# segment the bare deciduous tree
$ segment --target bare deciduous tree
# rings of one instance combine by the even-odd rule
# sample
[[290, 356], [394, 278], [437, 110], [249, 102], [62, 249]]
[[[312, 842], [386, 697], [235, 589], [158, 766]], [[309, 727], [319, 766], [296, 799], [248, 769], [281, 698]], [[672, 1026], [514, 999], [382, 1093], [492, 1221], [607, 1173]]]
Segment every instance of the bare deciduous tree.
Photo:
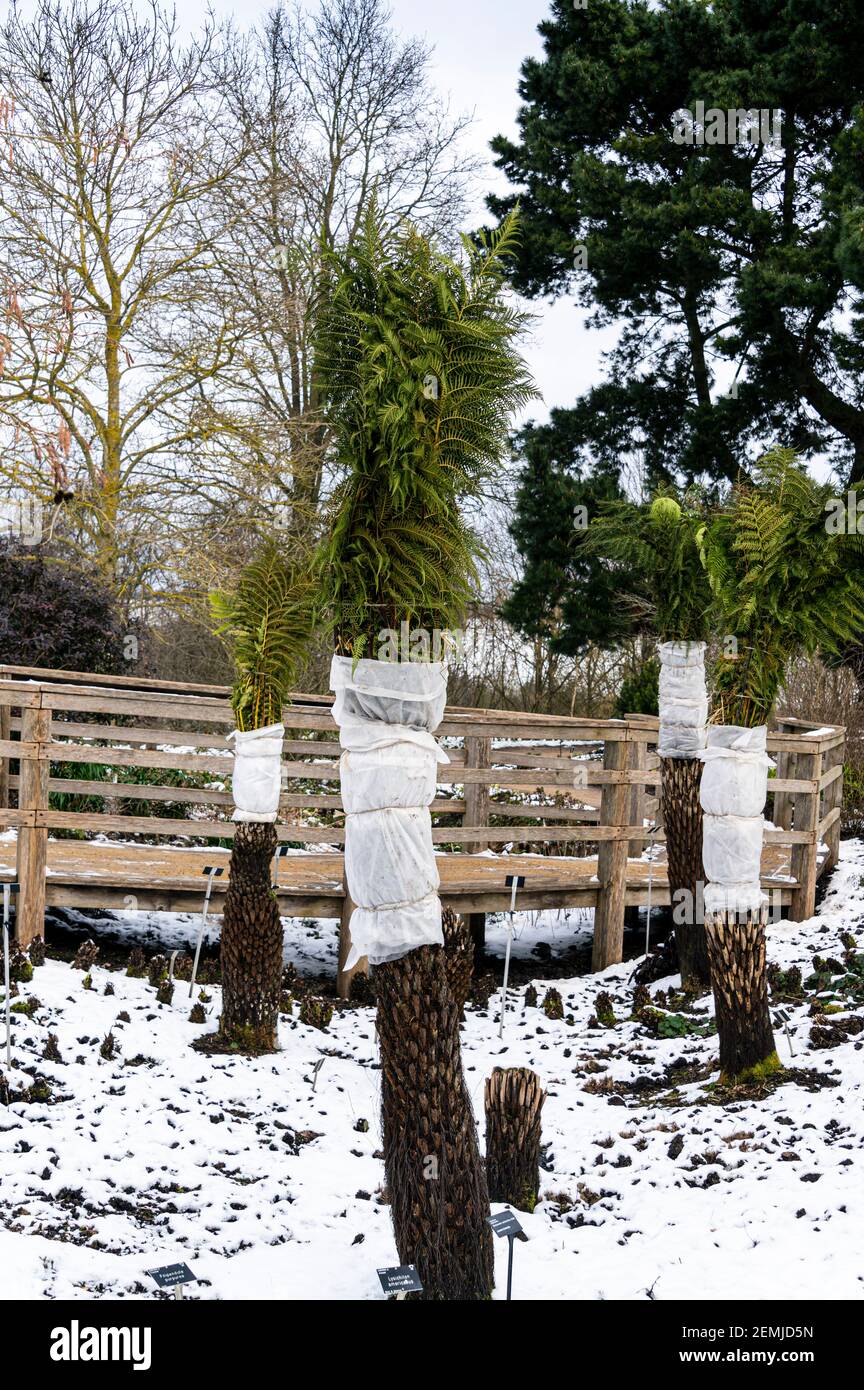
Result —
[[279, 3], [256, 30], [206, 22], [187, 43], [161, 0], [131, 9], [115, 0], [40, 0], [27, 19], [14, 8], [0, 31], [0, 127], [7, 166], [0, 191], [0, 484], [40, 500], [53, 534], [98, 568], [127, 605], [151, 617], [164, 607], [201, 612], [200, 593], [243, 566], [258, 534], [280, 528], [301, 547], [315, 539], [320, 498], [327, 487], [328, 440], [320, 417], [310, 336], [319, 272], [327, 252], [351, 239], [372, 193], [389, 220], [410, 215], [449, 233], [460, 217], [471, 162], [459, 153], [464, 120], [451, 119], [429, 85], [429, 49], [394, 35], [384, 0], [322, 0], [311, 16]]
[[[195, 205], [237, 174], [249, 154], [213, 88], [211, 73], [220, 35], [211, 21], [190, 43], [181, 44], [174, 16], [152, 2], [144, 16], [108, 0], [41, 0], [31, 20], [13, 10], [0, 32], [0, 85], [3, 89], [7, 165], [0, 189], [0, 210], [7, 228], [0, 242], [0, 277], [6, 301], [0, 405], [0, 471], [6, 482], [66, 508], [60, 528], [120, 594], [165, 584], [163, 540], [170, 516], [183, 526], [182, 510], [172, 504], [183, 483], [183, 460], [214, 444], [212, 417], [178, 410], [178, 405], [220, 375], [235, 351], [238, 331], [228, 304], [215, 322], [209, 299], [213, 244], [227, 229], [211, 225], [203, 236]], [[217, 444], [225, 446], [224, 421]]]
[[322, 489], [326, 484], [327, 434], [320, 416], [310, 335], [322, 259], [335, 247], [352, 243], [373, 194], [383, 220], [414, 219], [451, 238], [465, 210], [465, 192], [474, 161], [461, 153], [460, 140], [467, 118], [452, 119], [429, 83], [430, 50], [419, 41], [397, 39], [384, 0], [322, 0], [313, 14], [278, 3], [259, 28], [244, 36], [235, 33], [220, 74], [221, 95], [254, 153], [240, 176], [219, 187], [215, 195], [231, 209], [226, 221], [243, 232], [220, 240], [216, 248], [219, 273], [245, 329], [243, 347], [229, 370], [234, 400], [245, 403], [251, 438], [245, 478], [255, 476], [284, 529], [300, 540], [314, 530]]

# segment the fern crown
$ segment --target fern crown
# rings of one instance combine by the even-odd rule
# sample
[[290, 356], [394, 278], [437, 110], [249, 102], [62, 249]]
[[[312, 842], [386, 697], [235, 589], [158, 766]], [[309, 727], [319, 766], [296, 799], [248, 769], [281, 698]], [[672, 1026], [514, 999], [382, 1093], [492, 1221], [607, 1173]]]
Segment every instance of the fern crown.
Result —
[[711, 593], [695, 536], [704, 516], [701, 493], [692, 488], [680, 495], [671, 486], [658, 490], [652, 503], [640, 505], [627, 500], [607, 503], [589, 527], [586, 543], [590, 549], [604, 557], [619, 573], [627, 594], [627, 601], [636, 616], [651, 624], [660, 641], [702, 641], [708, 636]]
[[312, 581], [308, 574], [294, 570], [286, 561], [277, 544], [271, 540], [243, 571], [235, 591], [211, 594], [210, 601], [216, 632], [227, 639], [233, 654], [237, 674], [232, 691], [232, 704], [238, 729], [246, 731], [279, 722], [313, 629], [314, 609]]
[[736, 485], [725, 503], [701, 529], [697, 538], [724, 644], [715, 673], [716, 720], [748, 726], [768, 722], [788, 661], [797, 654], [838, 653], [844, 644], [858, 639], [864, 627], [864, 591], [855, 559], [864, 542], [858, 535], [831, 534], [826, 527], [826, 505], [834, 497], [832, 487], [815, 482], [791, 449], [774, 449], [754, 466], [751, 478]]
[[366, 217], [361, 238], [350, 252], [332, 255], [319, 318], [316, 359], [327, 418], [335, 433], [336, 462], [345, 477], [332, 498], [329, 533], [318, 557], [323, 596], [341, 648], [356, 655], [370, 648], [382, 628], [398, 628], [400, 621], [444, 630], [460, 623], [471, 591], [481, 543], [462, 515], [459, 503], [478, 494], [507, 451], [509, 418], [535, 394], [514, 342], [527, 321], [506, 299], [503, 264], [514, 248], [515, 216], [508, 217], [497, 232], [474, 243], [465, 238], [460, 261], [445, 256], [413, 225], [385, 232], [373, 204]]

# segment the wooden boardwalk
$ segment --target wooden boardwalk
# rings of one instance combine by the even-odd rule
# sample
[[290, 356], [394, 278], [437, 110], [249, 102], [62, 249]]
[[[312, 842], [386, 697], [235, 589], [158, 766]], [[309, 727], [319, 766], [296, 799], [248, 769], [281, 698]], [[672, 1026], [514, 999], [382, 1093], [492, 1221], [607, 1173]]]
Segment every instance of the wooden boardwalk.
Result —
[[[231, 838], [232, 713], [226, 689], [0, 666], [0, 833], [0, 877], [20, 882], [15, 931], [23, 944], [44, 931], [45, 906], [162, 911], [196, 911], [202, 906], [205, 865], [229, 862], [224, 843]], [[621, 960], [626, 908], [669, 903], [658, 801], [657, 719], [640, 715], [597, 719], [449, 706], [438, 731], [450, 760], [438, 770], [438, 795], [430, 807], [444, 902], [469, 916], [476, 941], [482, 940], [484, 914], [510, 908], [506, 876], [524, 876], [516, 905], [524, 910], [594, 907], [594, 968]], [[341, 918], [341, 946], [348, 950], [351, 905], [344, 892], [339, 744], [329, 697], [296, 693], [286, 707], [278, 839], [291, 848], [278, 861], [278, 896], [284, 916]], [[777, 761], [777, 776], [769, 781], [762, 882], [799, 921], [812, 914], [818, 875], [837, 861], [845, 730], [788, 719], [768, 735], [768, 751]], [[214, 912], [220, 911], [228, 873], [214, 882]], [[199, 849], [181, 843], [184, 838], [214, 842]], [[657, 851], [652, 863], [641, 856], [652, 843]]]
[[[224, 865], [225, 873], [214, 881], [212, 908], [218, 915], [227, 884], [229, 852], [217, 847], [183, 848], [161, 845], [123, 844], [104, 841], [49, 840], [46, 882], [46, 905], [122, 910], [197, 911], [202, 903], [205, 865]], [[596, 905], [597, 885], [597, 857], [577, 858], [560, 856], [468, 854], [438, 855], [442, 899], [457, 912], [491, 912], [509, 910], [511, 890], [504, 883], [508, 874], [525, 876], [525, 887], [519, 890], [518, 907], [522, 910]], [[278, 895], [284, 916], [340, 917], [344, 898], [342, 854], [301, 851], [287, 854], [278, 860]], [[669, 895], [663, 858], [651, 864], [638, 858], [627, 861], [625, 906], [646, 905], [650, 870], [651, 900], [654, 906], [669, 905]], [[763, 851], [763, 888], [780, 892], [783, 905], [790, 904], [793, 885], [788, 847], [768, 844]], [[15, 843], [0, 841], [0, 881], [15, 877]]]

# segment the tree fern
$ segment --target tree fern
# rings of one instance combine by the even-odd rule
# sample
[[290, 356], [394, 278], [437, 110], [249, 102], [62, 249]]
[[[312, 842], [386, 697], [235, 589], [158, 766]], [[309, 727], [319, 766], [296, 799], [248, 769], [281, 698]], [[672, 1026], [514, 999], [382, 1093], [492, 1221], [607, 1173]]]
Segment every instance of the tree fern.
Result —
[[749, 480], [735, 485], [727, 501], [697, 534], [701, 557], [711, 589], [724, 646], [715, 671], [715, 719], [728, 724], [757, 725], [768, 721], [789, 659], [798, 653], [836, 653], [864, 631], [864, 590], [852, 552], [860, 549], [859, 538], [827, 532], [825, 507], [832, 497], [832, 488], [817, 483], [798, 462], [793, 450], [776, 449], [757, 463]]
[[413, 226], [385, 233], [372, 206], [365, 220], [362, 235], [351, 252], [331, 256], [319, 315], [316, 359], [327, 417], [335, 432], [337, 460], [346, 476], [332, 498], [328, 537], [318, 556], [322, 593], [342, 650], [357, 655], [370, 651], [378, 632], [406, 620], [424, 628], [450, 628], [460, 623], [473, 581], [481, 543], [460, 514], [460, 502], [477, 493], [507, 453], [509, 418], [535, 394], [514, 342], [527, 320], [506, 301], [502, 264], [514, 247], [515, 217], [508, 217], [498, 232], [474, 244], [465, 239], [460, 262], [447, 258]]
[[237, 672], [232, 692], [232, 704], [238, 729], [245, 731], [281, 722], [282, 710], [302, 660], [313, 626], [313, 584], [309, 575], [292, 569], [274, 542], [269, 542], [255, 559], [242, 571], [238, 585], [232, 593], [211, 593], [210, 600], [217, 633], [229, 641]]
[[659, 492], [651, 504], [639, 505], [625, 500], [608, 503], [589, 528], [586, 545], [609, 561], [619, 572], [629, 591], [629, 602], [635, 613], [649, 622], [661, 641], [700, 641], [706, 639], [711, 596], [695, 537], [702, 516], [700, 495], [691, 489], [680, 497], [669, 487]]

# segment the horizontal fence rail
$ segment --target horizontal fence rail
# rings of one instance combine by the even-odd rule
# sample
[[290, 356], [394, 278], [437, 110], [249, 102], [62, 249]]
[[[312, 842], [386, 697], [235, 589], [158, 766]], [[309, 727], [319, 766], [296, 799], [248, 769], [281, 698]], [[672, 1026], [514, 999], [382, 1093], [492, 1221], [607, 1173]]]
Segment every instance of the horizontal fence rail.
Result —
[[[200, 891], [189, 841], [224, 849], [234, 836], [230, 782], [233, 763], [226, 735], [235, 723], [225, 688], [0, 666], [0, 831], [17, 831], [14, 865], [0, 856], [0, 878], [15, 874], [21, 885], [16, 933], [25, 942], [43, 931], [45, 905], [118, 905], [131, 895], [140, 906], [189, 905]], [[531, 865], [521, 905], [535, 907], [574, 904], [595, 907], [595, 966], [621, 958], [625, 908], [669, 901], [664, 867], [652, 868], [643, 851], [665, 840], [659, 818], [657, 718], [587, 719], [450, 706], [438, 731], [451, 761], [439, 767], [438, 795], [432, 805], [433, 840], [441, 849], [442, 897], [469, 914], [502, 910], [510, 904], [503, 876], [518, 862]], [[341, 861], [345, 825], [339, 790], [339, 745], [329, 697], [297, 693], [286, 708], [278, 840], [297, 851], [280, 860], [279, 898], [292, 914], [342, 916], [345, 897]], [[778, 767], [770, 781], [765, 842], [782, 856], [763, 879], [799, 919], [812, 914], [817, 874], [837, 861], [846, 730], [788, 719], [767, 736]], [[144, 865], [151, 865], [156, 877], [139, 883]]]

